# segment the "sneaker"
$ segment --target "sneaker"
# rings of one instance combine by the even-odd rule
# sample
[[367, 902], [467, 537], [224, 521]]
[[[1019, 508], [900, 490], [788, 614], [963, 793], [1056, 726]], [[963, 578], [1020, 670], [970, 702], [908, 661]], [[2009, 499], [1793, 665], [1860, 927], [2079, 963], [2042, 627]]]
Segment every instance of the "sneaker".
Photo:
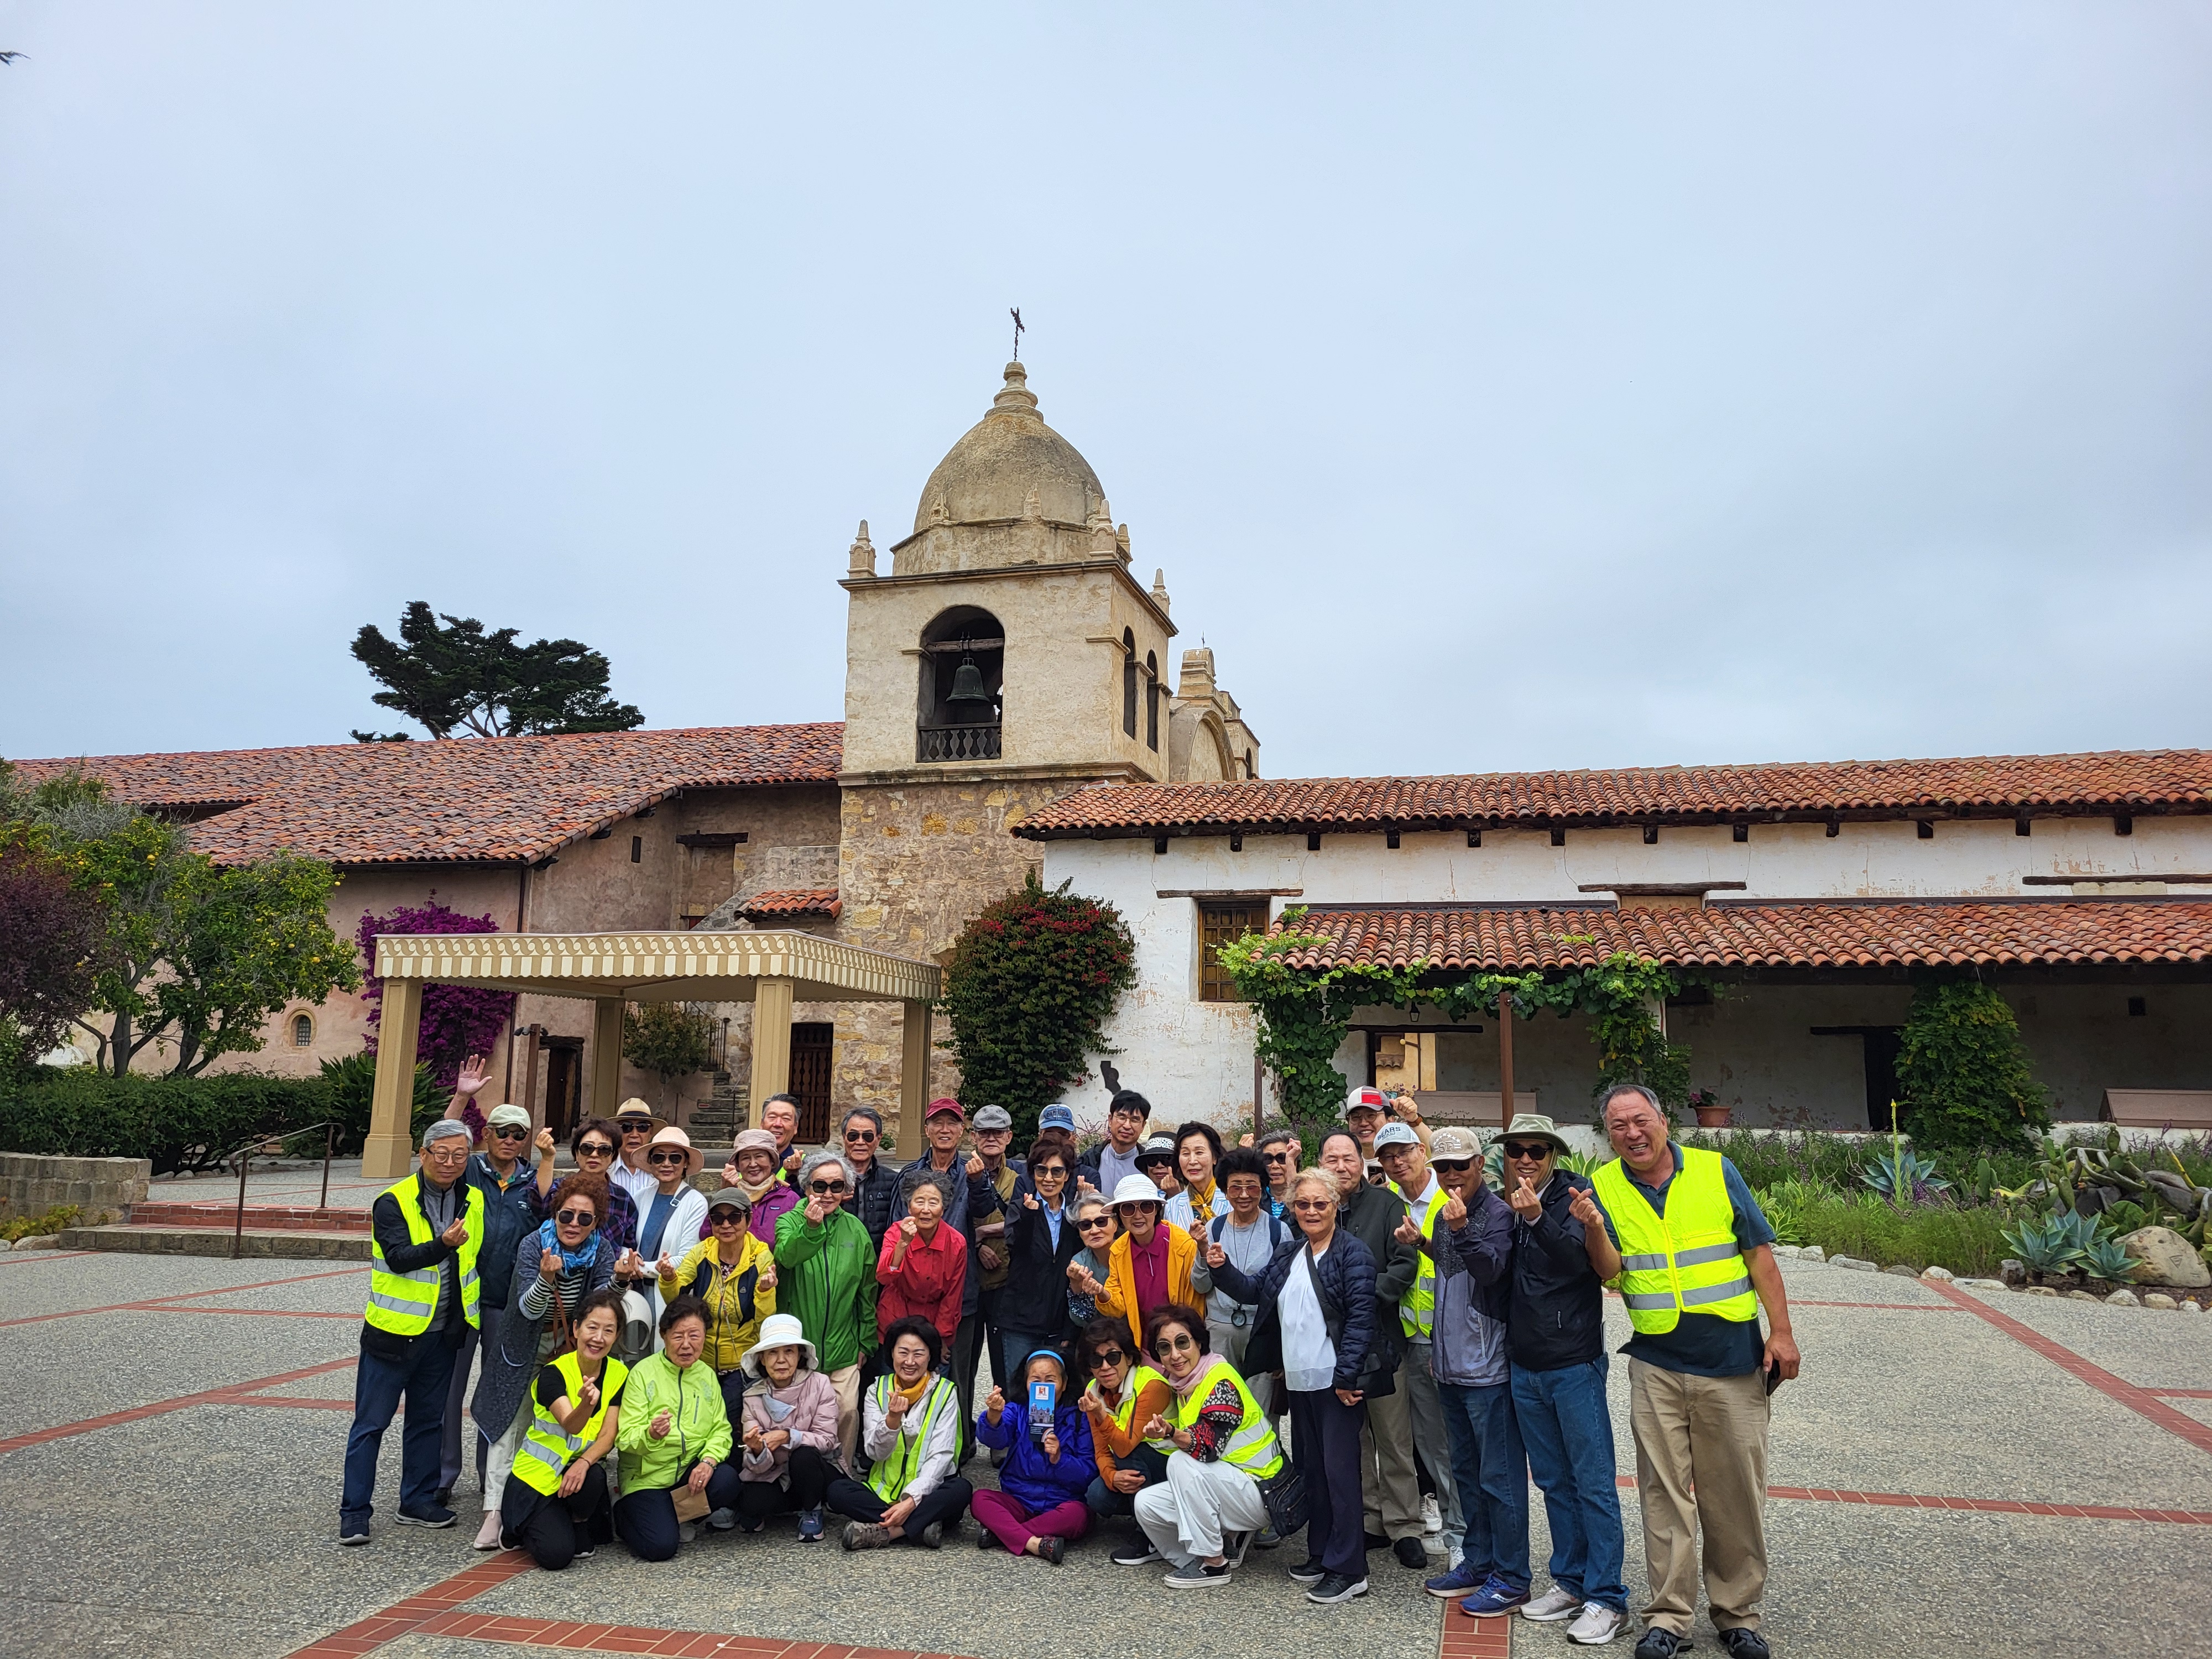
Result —
[[1421, 1508], [1422, 1530], [1425, 1534], [1441, 1534], [1443, 1524], [1438, 1500], [1433, 1493], [1423, 1496]]
[[1324, 1605], [1339, 1604], [1367, 1594], [1370, 1584], [1364, 1577], [1354, 1581], [1340, 1574], [1328, 1574], [1307, 1591], [1306, 1599], [1310, 1601]]
[[1249, 1531], [1230, 1531], [1224, 1534], [1224, 1553], [1226, 1564], [1232, 1569], [1241, 1566], [1252, 1542], [1254, 1534]]
[[1038, 1538], [1036, 1555], [1051, 1564], [1058, 1566], [1064, 1562], [1066, 1540], [1057, 1536]]
[[1580, 1612], [1583, 1605], [1582, 1598], [1555, 1585], [1541, 1596], [1528, 1601], [1519, 1608], [1523, 1619], [1541, 1622], [1553, 1622], [1572, 1618]]
[[1384, 1534], [1367, 1531], [1363, 1537], [1363, 1549], [1369, 1552], [1391, 1547], [1391, 1540]]
[[1653, 1626], [1645, 1631], [1633, 1650], [1632, 1659], [1675, 1659], [1676, 1655], [1693, 1645], [1689, 1640], [1664, 1627]]
[[1427, 1565], [1427, 1553], [1420, 1537], [1409, 1536], [1395, 1540], [1391, 1548], [1401, 1565], [1411, 1569], [1425, 1569]]
[[819, 1506], [801, 1511], [799, 1519], [799, 1538], [801, 1542], [820, 1542], [823, 1535], [823, 1525], [822, 1513]]
[[942, 1522], [933, 1522], [924, 1528], [917, 1540], [923, 1547], [933, 1550], [939, 1549], [945, 1534], [945, 1528]]
[[370, 1542], [369, 1527], [366, 1519], [356, 1521], [342, 1520], [338, 1539], [339, 1545], [348, 1547], [365, 1546]]
[[1231, 1570], [1226, 1563], [1218, 1565], [1211, 1565], [1194, 1560], [1170, 1572], [1163, 1581], [1164, 1587], [1176, 1589], [1206, 1588], [1224, 1585], [1231, 1582]]
[[579, 1561], [592, 1559], [596, 1551], [596, 1545], [587, 1540], [578, 1545], [572, 1553], [572, 1561]]
[[895, 1541], [887, 1528], [879, 1523], [864, 1523], [851, 1521], [846, 1526], [842, 1535], [842, 1547], [848, 1552], [888, 1547]]
[[706, 1523], [711, 1528], [717, 1531], [728, 1531], [738, 1524], [738, 1516], [734, 1510], [726, 1507], [714, 1510], [706, 1516]]
[[1502, 1615], [1517, 1607], [1526, 1608], [1531, 1599], [1527, 1588], [1516, 1588], [1493, 1575], [1486, 1579], [1480, 1590], [1462, 1603], [1462, 1611], [1470, 1616], [1480, 1618]]
[[1770, 1659], [1770, 1649], [1764, 1638], [1757, 1631], [1746, 1627], [1734, 1627], [1718, 1632], [1719, 1642], [1732, 1659]]
[[696, 1524], [690, 1522], [679, 1523], [678, 1532], [680, 1543], [690, 1544], [696, 1540], [698, 1530]]
[[1255, 1534], [1252, 1541], [1254, 1547], [1264, 1550], [1278, 1548], [1284, 1540], [1270, 1523]]
[[1627, 1626], [1628, 1618], [1626, 1611], [1588, 1601], [1565, 1632], [1571, 1641], [1581, 1645], [1604, 1645], [1614, 1640]]
[[416, 1526], [435, 1529], [453, 1527], [458, 1518], [456, 1513], [449, 1509], [441, 1507], [425, 1510], [411, 1511], [403, 1509], [398, 1511], [396, 1519], [401, 1524]]
[[502, 1518], [499, 1511], [489, 1511], [484, 1515], [479, 1531], [472, 1541], [472, 1547], [478, 1552], [488, 1552], [498, 1549], [501, 1545]]
[[1327, 1570], [1317, 1559], [1309, 1557], [1304, 1563], [1290, 1571], [1288, 1576], [1292, 1582], [1301, 1584], [1310, 1584], [1317, 1583], [1328, 1576]]
[[1469, 1565], [1463, 1562], [1443, 1574], [1431, 1577], [1425, 1581], [1424, 1589], [1431, 1595], [1443, 1599], [1456, 1599], [1469, 1596], [1484, 1587], [1488, 1575], [1478, 1572]]
[[1115, 1551], [1111, 1558], [1114, 1564], [1127, 1566], [1139, 1566], [1164, 1559], [1160, 1553], [1146, 1534], [1140, 1534], [1136, 1540]]

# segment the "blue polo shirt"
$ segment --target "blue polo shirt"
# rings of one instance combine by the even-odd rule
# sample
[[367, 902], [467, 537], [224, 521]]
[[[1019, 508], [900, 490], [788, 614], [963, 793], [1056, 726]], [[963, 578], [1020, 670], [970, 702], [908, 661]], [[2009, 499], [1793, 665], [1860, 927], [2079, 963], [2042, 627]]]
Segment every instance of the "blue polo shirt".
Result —
[[[1674, 1330], [1664, 1334], [1635, 1334], [1621, 1351], [1630, 1357], [1671, 1371], [1716, 1377], [1737, 1376], [1760, 1369], [1764, 1334], [1759, 1319], [1735, 1322], [1714, 1315], [1684, 1311]], [[1733, 1231], [1739, 1245], [1746, 1249], [1774, 1243], [1777, 1236], [1731, 1160], [1721, 1158], [1724, 1182], [1733, 1212]], [[1680, 1167], [1680, 1152], [1670, 1146], [1674, 1164], [1665, 1181], [1654, 1187], [1638, 1181], [1623, 1163], [1622, 1173], [1657, 1215], [1664, 1216], [1666, 1194]]]

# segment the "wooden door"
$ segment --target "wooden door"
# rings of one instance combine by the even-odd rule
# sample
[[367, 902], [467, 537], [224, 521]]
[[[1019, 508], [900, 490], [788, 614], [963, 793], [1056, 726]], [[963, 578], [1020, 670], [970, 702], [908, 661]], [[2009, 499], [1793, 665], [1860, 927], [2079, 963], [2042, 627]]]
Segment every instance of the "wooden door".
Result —
[[796, 1141], [807, 1146], [823, 1145], [830, 1139], [831, 1083], [834, 1025], [828, 1023], [794, 1023], [791, 1029], [788, 1091], [800, 1103]]
[[566, 1143], [576, 1126], [576, 1113], [580, 1097], [581, 1072], [581, 1041], [553, 1039], [548, 1044], [544, 1124], [552, 1130], [557, 1142]]

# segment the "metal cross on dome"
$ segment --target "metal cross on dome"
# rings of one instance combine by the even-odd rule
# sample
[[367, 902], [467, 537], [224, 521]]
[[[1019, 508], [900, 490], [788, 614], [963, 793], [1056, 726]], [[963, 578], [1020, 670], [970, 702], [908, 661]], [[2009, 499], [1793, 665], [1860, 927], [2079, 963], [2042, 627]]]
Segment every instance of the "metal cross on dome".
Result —
[[1010, 312], [1014, 325], [1013, 360], [1018, 362], [1020, 336], [1025, 331], [1019, 307], [1012, 307]]

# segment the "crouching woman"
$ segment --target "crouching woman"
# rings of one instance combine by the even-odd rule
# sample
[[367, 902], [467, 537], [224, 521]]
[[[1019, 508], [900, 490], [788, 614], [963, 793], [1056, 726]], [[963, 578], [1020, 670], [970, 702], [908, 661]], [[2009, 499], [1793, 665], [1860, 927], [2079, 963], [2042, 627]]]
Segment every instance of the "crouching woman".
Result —
[[678, 1510], [678, 1489], [689, 1494], [686, 1505], [695, 1510], [731, 1511], [732, 1518], [742, 1492], [739, 1468], [727, 1461], [733, 1440], [718, 1378], [702, 1361], [708, 1312], [701, 1298], [686, 1293], [669, 1302], [658, 1322], [663, 1349], [635, 1364], [629, 1375], [617, 1432], [623, 1496], [613, 1507], [616, 1528], [635, 1557], [659, 1562], [672, 1558], [690, 1531]]
[[943, 1357], [942, 1338], [932, 1321], [912, 1315], [892, 1322], [884, 1332], [884, 1350], [890, 1369], [872, 1384], [863, 1402], [862, 1445], [873, 1464], [866, 1483], [840, 1477], [829, 1483], [827, 1506], [849, 1519], [841, 1540], [847, 1550], [880, 1548], [908, 1540], [937, 1549], [947, 1528], [956, 1528], [974, 1493], [971, 1484], [957, 1474], [962, 1416], [953, 1383], [938, 1370]]
[[539, 1568], [559, 1571], [613, 1538], [611, 1504], [604, 1462], [615, 1449], [627, 1368], [611, 1355], [623, 1321], [623, 1293], [608, 1288], [586, 1297], [574, 1317], [575, 1347], [541, 1368], [532, 1390], [533, 1419], [520, 1441], [500, 1510], [502, 1547], [525, 1548]]

